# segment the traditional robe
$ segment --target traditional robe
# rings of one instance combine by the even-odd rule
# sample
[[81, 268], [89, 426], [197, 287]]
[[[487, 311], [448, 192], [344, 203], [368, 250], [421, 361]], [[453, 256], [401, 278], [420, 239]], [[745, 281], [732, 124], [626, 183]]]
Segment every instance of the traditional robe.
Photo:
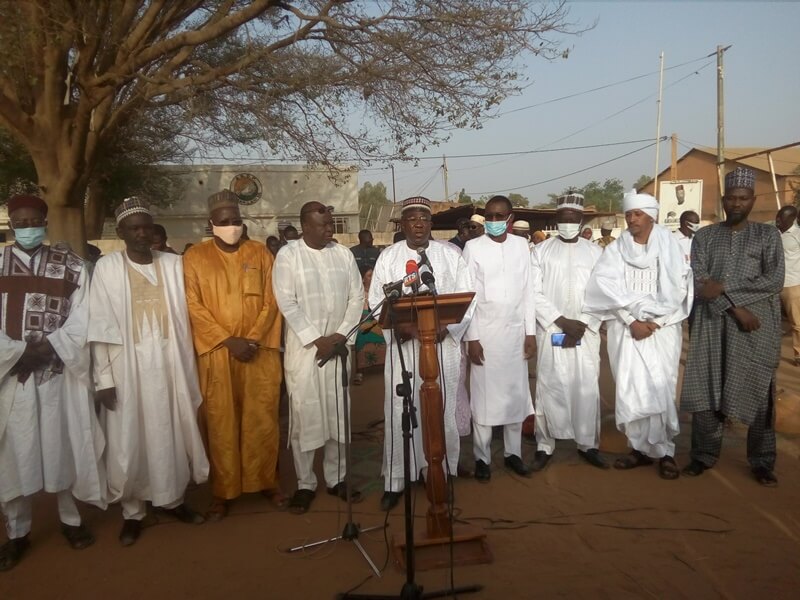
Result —
[[[774, 226], [749, 222], [745, 228], [737, 232], [722, 224], [704, 227], [697, 232], [692, 249], [692, 267], [698, 282], [708, 278], [724, 282], [725, 294], [712, 301], [698, 299], [681, 396], [681, 408], [691, 412], [709, 410], [716, 411], [751, 425], [756, 414], [762, 412], [765, 404], [775, 399], [774, 379], [780, 356], [781, 331], [779, 294], [784, 284], [784, 258], [779, 231]], [[725, 311], [732, 306], [744, 306], [760, 320], [761, 328], [749, 333], [740, 331], [734, 318]]]
[[[220, 250], [213, 239], [191, 247], [184, 256], [184, 265], [187, 301], [197, 359], [201, 391], [204, 401], [200, 411], [202, 432], [207, 436], [212, 492], [217, 498], [232, 499], [243, 493], [275, 488], [279, 435], [278, 411], [281, 371], [279, 354], [280, 340], [280, 321], [272, 287], [273, 258], [264, 245], [253, 241], [242, 241], [236, 252], [227, 253]], [[233, 358], [222, 342], [232, 336], [255, 340], [259, 344], [256, 356], [245, 364]]]
[[189, 480], [201, 483], [207, 479], [209, 467], [197, 423], [197, 411], [202, 401], [192, 347], [181, 256], [153, 251], [153, 264], [139, 265], [129, 260], [124, 250], [102, 257], [97, 263], [91, 285], [89, 337], [92, 347], [96, 389], [116, 388], [117, 405], [114, 411], [103, 410], [108, 441], [106, 460], [110, 500], [131, 499], [151, 501], [155, 507], [169, 505], [181, 500]]
[[476, 294], [474, 314], [465, 337], [467, 341], [480, 341], [485, 359], [482, 366], [471, 364], [470, 389], [473, 421], [479, 425], [490, 426], [520, 423], [533, 412], [528, 376], [528, 364], [524, 354], [524, 337], [537, 333], [533, 282], [530, 275], [531, 257], [527, 242], [522, 238], [509, 234], [503, 243], [494, 242], [489, 236], [482, 236], [467, 243], [464, 256]]
[[[532, 256], [532, 278], [536, 304], [538, 361], [535, 406], [537, 430], [537, 441], [559, 439], [574, 439], [582, 450], [598, 447], [600, 423], [599, 396], [600, 341], [599, 329], [602, 320], [583, 311], [585, 289], [595, 264], [603, 252], [601, 247], [579, 237], [575, 243], [567, 243], [556, 237], [537, 245]], [[580, 345], [574, 348], [555, 347], [551, 340], [552, 334], [563, 332], [554, 322], [561, 316], [588, 324]], [[539, 447], [540, 450], [552, 452], [552, 448]]]
[[[691, 270], [675, 237], [662, 226], [654, 224], [647, 245], [637, 244], [628, 230], [624, 231], [616, 242], [606, 247], [587, 286], [584, 312], [612, 316], [608, 326], [608, 353], [616, 385], [616, 419], [618, 429], [627, 435], [630, 446], [654, 459], [674, 455], [673, 437], [680, 432], [675, 402], [682, 337], [681, 323], [690, 313], [693, 295]], [[633, 340], [629, 325], [635, 320], [653, 322], [661, 326], [651, 336], [639, 341]]]
[[[403, 466], [401, 417], [404, 399], [396, 394], [396, 385], [402, 382], [400, 361], [392, 329], [383, 329], [387, 347], [384, 373], [385, 387], [385, 430], [382, 475], [386, 478], [385, 490], [402, 491]], [[461, 354], [460, 343], [469, 317], [469, 313], [462, 322], [448, 326], [449, 335], [436, 347], [440, 363], [440, 384], [444, 406], [444, 430], [447, 464], [451, 475], [456, 475], [460, 448], [460, 442], [456, 422], [456, 400], [459, 381]], [[471, 291], [471, 285], [466, 265], [456, 249], [448, 243], [431, 240], [426, 251], [436, 282], [437, 293], [444, 294]], [[378, 258], [374, 271], [369, 293], [369, 304], [373, 309], [384, 299], [383, 286], [403, 278], [406, 274], [407, 260], [419, 261], [419, 255], [402, 240], [384, 250]], [[404, 343], [402, 347], [407, 369], [413, 373], [412, 390], [420, 427], [413, 431], [411, 476], [413, 481], [417, 479], [419, 471], [427, 466], [422, 443], [421, 429], [423, 422], [419, 408], [422, 379], [419, 374], [419, 341], [415, 339]], [[427, 286], [422, 285], [420, 290], [425, 291]]]
[[[278, 305], [287, 323], [285, 373], [290, 402], [290, 440], [295, 439], [303, 452], [319, 448], [332, 439], [344, 444], [345, 436], [340, 362], [338, 356], [331, 359], [321, 369], [317, 365], [315, 339], [337, 333], [345, 336], [360, 320], [364, 300], [363, 283], [352, 253], [346, 248], [332, 242], [320, 250], [312, 249], [301, 239], [297, 244], [287, 245], [277, 256], [272, 275], [273, 286]], [[352, 337], [348, 343], [355, 343]]]
[[679, 229], [674, 232], [675, 237], [678, 241], [681, 248], [683, 252], [687, 264], [691, 264], [691, 251], [693, 236], [692, 237], [684, 235], [683, 232]]
[[[86, 340], [88, 324], [88, 278], [82, 259], [67, 249], [43, 245], [31, 256], [14, 246], [0, 247], [0, 502], [6, 502], [44, 490], [51, 493], [70, 490], [76, 498], [103, 508], [106, 504], [106, 481], [101, 459], [105, 441], [95, 413], [91, 396], [90, 355]], [[8, 373], [23, 354], [27, 342], [35, 342], [48, 338], [57, 356], [49, 365], [33, 373], [24, 385]]]

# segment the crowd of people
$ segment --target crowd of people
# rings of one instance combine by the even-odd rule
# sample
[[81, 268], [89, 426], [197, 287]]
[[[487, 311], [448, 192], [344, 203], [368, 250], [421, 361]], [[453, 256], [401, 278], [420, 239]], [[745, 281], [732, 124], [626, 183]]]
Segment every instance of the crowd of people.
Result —
[[[600, 241], [585, 235], [584, 197], [572, 192], [557, 199], [557, 235], [543, 239], [514, 217], [512, 203], [504, 196], [492, 196], [481, 215], [457, 222], [457, 235], [448, 241], [433, 240], [430, 200], [413, 196], [402, 203], [400, 240], [380, 252], [367, 230], [351, 250], [334, 242], [331, 209], [320, 202], [305, 203], [300, 212], [301, 232], [287, 228], [264, 244], [245, 238], [238, 198], [227, 189], [208, 197], [211, 238], [175, 254], [145, 201], [131, 197], [115, 209], [117, 233], [126, 248], [99, 259], [90, 274], [85, 261], [63, 244], [45, 245], [48, 206], [37, 195], [12, 196], [7, 205], [16, 243], [0, 248], [0, 494], [8, 540], [0, 549], [0, 571], [15, 567], [28, 548], [34, 493], [55, 493], [64, 536], [73, 549], [87, 548], [95, 539], [82, 521], [75, 499], [103, 508], [118, 502], [122, 511], [121, 544], [130, 546], [139, 539], [148, 504], [190, 525], [225, 518], [232, 502], [244, 493], [260, 493], [276, 507], [301, 515], [310, 509], [318, 488], [313, 459], [321, 448], [326, 492], [343, 500], [362, 501], [360, 492], [346, 485], [343, 385], [338, 355], [354, 343], [358, 359], [353, 382], [359, 384], [367, 367], [384, 364], [383, 510], [392, 510], [404, 492], [401, 414], [399, 342], [412, 377], [413, 398], [419, 396], [419, 333], [413, 324], [381, 329], [373, 319], [359, 324], [384, 298], [384, 290], [403, 281], [403, 293], [433, 293], [432, 279], [405, 281], [410, 262], [435, 276], [435, 293], [475, 292], [464, 320], [438, 330], [446, 473], [458, 476], [461, 438], [472, 433], [475, 479], [491, 481], [493, 427], [503, 426], [503, 467], [524, 478], [546, 468], [559, 440], [574, 440], [579, 456], [594, 468], [607, 469], [610, 461], [600, 453], [600, 339], [605, 328], [615, 388], [616, 427], [626, 435], [630, 452], [612, 462], [616, 469], [630, 469], [655, 464], [662, 479], [701, 475], [718, 461], [726, 418], [748, 424], [747, 458], [757, 483], [775, 486], [774, 380], [780, 353], [780, 297], [794, 326], [795, 363], [800, 364], [800, 235], [795, 208], [782, 209], [775, 227], [747, 220], [755, 201], [753, 171], [739, 167], [725, 177], [725, 221], [700, 228], [697, 213], [685, 213], [675, 234], [657, 223], [657, 199], [632, 191], [622, 199], [627, 227], [615, 240], [612, 222], [603, 222]], [[686, 319], [690, 325], [689, 350], [680, 401], [681, 409], [692, 413], [691, 461], [681, 470], [676, 462], [678, 370]], [[289, 434], [298, 489], [289, 498], [278, 486], [279, 404], [283, 379], [288, 397]], [[210, 481], [212, 503], [202, 514], [183, 502], [188, 483]], [[411, 480], [425, 476], [427, 466], [420, 428], [414, 429]], [[529, 463], [522, 456], [522, 425], [534, 414], [536, 453]], [[535, 403], [530, 390], [527, 361], [536, 359]]]

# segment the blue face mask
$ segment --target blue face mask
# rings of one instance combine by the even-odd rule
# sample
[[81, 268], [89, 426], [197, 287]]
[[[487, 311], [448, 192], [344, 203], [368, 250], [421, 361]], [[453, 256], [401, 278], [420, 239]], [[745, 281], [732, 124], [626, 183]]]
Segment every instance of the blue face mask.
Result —
[[15, 241], [24, 249], [32, 249], [42, 244], [46, 236], [46, 227], [32, 227], [17, 229], [14, 230]]
[[507, 228], [507, 221], [485, 221], [485, 230], [488, 235], [495, 237], [502, 236], [506, 232]]

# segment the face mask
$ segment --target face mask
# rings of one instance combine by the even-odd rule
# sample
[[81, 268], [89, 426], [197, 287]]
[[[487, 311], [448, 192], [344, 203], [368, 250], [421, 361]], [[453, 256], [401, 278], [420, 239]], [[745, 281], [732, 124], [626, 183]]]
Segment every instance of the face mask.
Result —
[[496, 237], [502, 236], [506, 232], [507, 226], [507, 221], [486, 221], [484, 225], [486, 233], [491, 236]]
[[14, 230], [16, 242], [24, 249], [32, 249], [42, 244], [46, 236], [46, 227], [30, 227]]
[[574, 223], [557, 223], [557, 229], [560, 237], [567, 240], [570, 240], [576, 237], [580, 232], [581, 225]]
[[687, 228], [693, 232], [697, 232], [701, 227], [699, 223], [695, 224], [696, 223], [687, 223], [686, 222]]
[[232, 246], [237, 244], [241, 237], [243, 232], [243, 225], [220, 226], [212, 225], [212, 231], [214, 236], [222, 240], [224, 243]]

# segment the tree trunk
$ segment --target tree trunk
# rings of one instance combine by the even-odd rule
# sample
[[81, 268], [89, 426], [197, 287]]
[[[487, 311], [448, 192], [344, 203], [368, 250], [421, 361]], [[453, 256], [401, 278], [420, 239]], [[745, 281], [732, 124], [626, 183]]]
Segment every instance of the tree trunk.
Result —
[[101, 238], [105, 219], [105, 208], [102, 196], [103, 189], [99, 182], [91, 181], [87, 188], [87, 192], [86, 203], [84, 208], [86, 240], [96, 240]]
[[84, 216], [83, 207], [61, 206], [51, 202], [48, 200], [49, 209], [48, 216], [48, 238], [51, 245], [61, 242], [66, 242], [74, 252], [83, 257], [87, 256], [86, 239], [84, 229]]

